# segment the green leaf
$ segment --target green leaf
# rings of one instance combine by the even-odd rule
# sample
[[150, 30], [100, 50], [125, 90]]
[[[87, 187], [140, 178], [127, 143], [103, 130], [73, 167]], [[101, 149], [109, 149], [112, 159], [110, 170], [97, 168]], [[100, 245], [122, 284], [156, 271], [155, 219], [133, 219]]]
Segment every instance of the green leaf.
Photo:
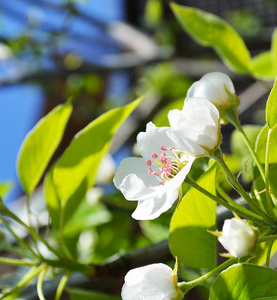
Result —
[[[264, 243], [259, 243], [256, 248], [255, 255], [255, 257], [250, 261], [254, 264], [260, 265], [264, 265], [266, 262], [268, 250], [268, 242], [262, 242]], [[271, 253], [271, 257], [276, 253], [277, 249], [277, 241], [274, 241], [272, 246]]]
[[103, 204], [99, 203], [93, 206], [88, 204], [87, 201], [83, 201], [74, 215], [68, 222], [64, 228], [63, 233], [66, 236], [72, 236], [76, 235], [85, 230], [109, 222], [113, 216], [111, 214]]
[[177, 109], [182, 110], [182, 109], [184, 105], [184, 98], [176, 100], [172, 102], [171, 102], [167, 105], [160, 111], [155, 115], [153, 119], [153, 123], [158, 127], [166, 126], [170, 126], [168, 119], [168, 117], [167, 117], [170, 110]]
[[58, 106], [39, 121], [26, 137], [21, 147], [18, 158], [17, 167], [18, 175], [22, 185], [27, 194], [31, 194], [35, 188], [44, 172], [51, 158], [61, 141], [67, 123], [72, 111], [72, 105], [68, 103]]
[[[256, 152], [259, 159], [261, 163], [265, 164], [265, 156], [267, 137], [269, 128], [266, 124], [261, 130], [257, 138], [256, 145]], [[272, 132], [269, 153], [269, 164], [273, 164], [277, 163], [277, 129]]]
[[90, 291], [79, 289], [74, 289], [70, 288], [72, 289], [67, 289], [70, 295], [70, 299], [73, 300], [120, 300], [120, 298], [118, 297], [112, 296], [97, 292]]
[[210, 294], [209, 300], [228, 300], [232, 299], [241, 300], [247, 300], [260, 299], [266, 297], [276, 297], [272, 299], [277, 299], [277, 287], [276, 283], [277, 279], [277, 271], [272, 269], [255, 265], [244, 263], [246, 264], [237, 264], [230, 267], [226, 270], [221, 273], [215, 281], [212, 287]]
[[[90, 187], [89, 181], [89, 175], [83, 180], [79, 186], [69, 198], [66, 203], [62, 202], [57, 192], [56, 186], [53, 181], [53, 172], [55, 165], [49, 171], [45, 178], [44, 185], [44, 195], [50, 216], [52, 221], [52, 225], [54, 229], [58, 230], [61, 226], [63, 227], [70, 220], [72, 216], [76, 211], [78, 207], [82, 202], [85, 196], [87, 191]], [[62, 214], [63, 216], [62, 221], [61, 218]], [[59, 223], [62, 222], [62, 224]]]
[[[215, 230], [216, 222], [216, 202], [215, 202], [195, 189], [191, 188], [183, 198], [176, 210], [172, 218], [170, 229], [169, 242], [170, 248], [173, 255], [178, 257], [178, 260], [187, 266], [196, 268], [211, 269], [216, 266], [216, 238], [211, 234], [206, 231], [209, 230]], [[198, 184], [214, 195], [216, 191], [215, 185], [216, 165], [214, 164], [208, 171], [197, 180]]]
[[11, 190], [13, 187], [13, 183], [8, 181], [6, 182], [4, 182], [0, 183], [0, 197], [2, 197], [2, 198], [6, 196]]
[[178, 5], [175, 3], [171, 3], [171, 7], [177, 19], [180, 23], [185, 31], [201, 45], [213, 47], [224, 62], [232, 69], [239, 73], [248, 73], [250, 69], [250, 65], [251, 59], [249, 51], [240, 35], [233, 29], [234, 28], [222, 19], [214, 15], [195, 8], [187, 7]]
[[266, 121], [269, 127], [272, 128], [277, 122], [277, 80], [275, 80], [274, 84], [267, 101], [266, 112]]
[[272, 51], [265, 51], [253, 57], [251, 62], [252, 70], [252, 74], [256, 77], [254, 78], [265, 80], [274, 80], [276, 76], [276, 72], [273, 65], [272, 60]]
[[80, 186], [86, 177], [89, 180], [88, 185], [92, 185], [96, 177], [97, 171], [102, 159], [109, 149], [112, 137], [116, 131], [142, 100], [140, 97], [139, 99], [123, 107], [116, 108], [109, 111], [102, 115], [92, 122], [75, 136], [71, 143], [57, 163], [53, 171], [53, 179], [60, 199], [63, 204], [67, 202]]

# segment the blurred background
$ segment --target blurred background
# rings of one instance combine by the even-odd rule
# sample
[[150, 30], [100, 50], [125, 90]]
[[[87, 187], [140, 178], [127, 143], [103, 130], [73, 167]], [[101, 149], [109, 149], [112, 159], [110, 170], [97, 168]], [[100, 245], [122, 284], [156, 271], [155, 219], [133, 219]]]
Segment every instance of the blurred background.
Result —
[[[231, 75], [237, 89], [243, 91], [251, 84], [251, 78], [234, 75], [218, 60], [216, 55], [211, 49], [200, 46], [181, 30], [168, 6], [170, 1], [162, 0], [40, 0], [12, 0], [0, 2], [0, 130], [2, 140], [0, 163], [0, 174], [1, 188], [4, 194], [9, 184], [13, 186], [7, 198], [8, 203], [22, 194], [16, 175], [15, 169], [17, 153], [25, 135], [44, 114], [69, 97], [73, 97], [75, 105], [74, 113], [62, 145], [56, 156], [57, 157], [69, 142], [74, 134], [107, 109], [124, 104], [143, 94], [147, 94], [147, 114], [138, 116], [138, 121], [152, 117], [164, 106], [174, 100], [184, 97], [192, 81], [199, 78], [207, 72], [217, 70], [224, 71]], [[233, 1], [221, 0], [201, 1], [184, 0], [177, 3], [202, 9], [220, 16], [232, 25], [242, 36], [253, 54], [269, 48], [272, 31], [277, 21], [277, 4], [274, 0]], [[246, 115], [255, 119], [246, 122], [259, 122], [259, 109], [255, 108], [255, 113]]]
[[[16, 164], [17, 154], [24, 137], [39, 119], [60, 103], [64, 103], [71, 96], [73, 100], [74, 109], [63, 140], [52, 161], [58, 158], [76, 133], [105, 111], [132, 101], [141, 95], [145, 95], [145, 99], [140, 107], [120, 130], [113, 142], [111, 151], [115, 166], [125, 157], [132, 155], [136, 136], [139, 131], [144, 130], [147, 122], [151, 120], [158, 126], [167, 125], [166, 117], [169, 108], [182, 108], [187, 90], [193, 82], [208, 72], [219, 71], [227, 73], [232, 79], [243, 104], [239, 108], [242, 124], [264, 125], [264, 108], [269, 88], [247, 76], [240, 76], [230, 71], [219, 59], [212, 49], [198, 46], [181, 28], [171, 11], [167, 0], [12, 0], [8, 1], [2, 0], [0, 4], [0, 134], [1, 138], [0, 159], [0, 195], [4, 196], [6, 202], [11, 204], [23, 194], [16, 175]], [[74, 243], [76, 251], [81, 249], [83, 257], [78, 257], [82, 261], [101, 262], [112, 254], [167, 239], [170, 214], [164, 214], [155, 222], [141, 222], [139, 230], [136, 223], [130, 219], [130, 214], [118, 210], [117, 201], [123, 201], [120, 193], [104, 199], [104, 203], [110, 208], [116, 207], [112, 215], [103, 207], [91, 208], [90, 213], [97, 217], [95, 223], [83, 224], [77, 228], [72, 225], [76, 233], [68, 237], [68, 244]], [[253, 55], [257, 54], [270, 48], [272, 32], [277, 22], [277, 2], [273, 0], [180, 0], [175, 3], [199, 8], [222, 17], [238, 31]], [[223, 127], [223, 151], [227, 153], [231, 152], [229, 140], [233, 127], [228, 125]], [[94, 191], [86, 196], [92, 203], [103, 194]], [[116, 243], [111, 228], [111, 218], [114, 225], [113, 230], [119, 233]], [[105, 184], [105, 192], [111, 193], [112, 184]], [[133, 204], [125, 203], [126, 208], [133, 211]], [[88, 231], [84, 226], [99, 226], [97, 230], [93, 228]], [[138, 232], [144, 235], [133, 237], [132, 232]]]

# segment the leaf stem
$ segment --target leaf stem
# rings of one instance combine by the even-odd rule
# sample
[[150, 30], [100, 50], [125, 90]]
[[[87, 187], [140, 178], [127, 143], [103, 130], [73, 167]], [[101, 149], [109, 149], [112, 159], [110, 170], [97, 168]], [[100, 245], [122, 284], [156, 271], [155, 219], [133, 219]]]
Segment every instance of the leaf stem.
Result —
[[22, 259], [17, 259], [5, 257], [0, 257], [0, 263], [5, 264], [17, 266], [33, 266], [37, 264], [37, 262], [29, 262]]
[[44, 277], [46, 276], [48, 269], [45, 265], [45, 268], [43, 268], [38, 277], [37, 284], [37, 290], [38, 296], [40, 300], [46, 300], [43, 293], [43, 286], [42, 288]]
[[264, 181], [265, 183], [265, 172], [261, 163], [249, 140], [242, 127], [239, 121], [237, 113], [232, 109], [229, 109], [225, 114], [226, 119], [231, 123], [233, 124], [233, 125], [241, 135], [245, 143], [255, 162]]
[[277, 235], [270, 235], [268, 236], [259, 237], [257, 241], [259, 243], [261, 243], [267, 241], [272, 241], [277, 240]]
[[4, 224], [7, 229], [16, 240], [22, 247], [30, 252], [31, 252], [32, 256], [37, 257], [38, 257], [38, 256], [31, 247], [20, 238], [17, 235], [12, 229], [8, 223], [5, 219], [0, 217], [1, 222]]
[[0, 210], [1, 214], [5, 215], [11, 218], [27, 229], [30, 234], [33, 238], [38, 240], [44, 244], [49, 250], [50, 251], [58, 257], [60, 258], [60, 254], [50, 245], [49, 245], [47, 241], [40, 236], [32, 227], [30, 227], [16, 216], [16, 215], [7, 208], [0, 199]]
[[247, 219], [262, 225], [268, 226], [268, 225], [262, 217], [255, 213], [247, 209], [241, 205], [236, 203], [236, 207], [226, 202], [222, 199], [212, 194], [197, 184], [197, 183], [187, 176], [184, 182], [188, 184], [192, 187], [196, 189], [211, 199], [215, 201], [219, 204], [234, 212], [243, 217]]
[[67, 282], [71, 273], [72, 272], [69, 272], [63, 276], [58, 286], [55, 297], [55, 300], [59, 300], [60, 299], [65, 288]]
[[228, 167], [224, 159], [223, 158], [220, 148], [219, 148], [210, 156], [215, 160], [216, 160], [223, 169], [225, 173], [227, 179], [233, 186], [244, 199], [248, 204], [266, 220], [272, 223], [274, 220], [267, 215], [250, 196], [242, 187], [238, 181]]
[[178, 283], [178, 286], [183, 293], [187, 293], [189, 290], [198, 285], [202, 283], [215, 275], [219, 274], [222, 270], [238, 261], [238, 258], [231, 258], [229, 259], [214, 269], [206, 274], [192, 281], [188, 282], [182, 282]]

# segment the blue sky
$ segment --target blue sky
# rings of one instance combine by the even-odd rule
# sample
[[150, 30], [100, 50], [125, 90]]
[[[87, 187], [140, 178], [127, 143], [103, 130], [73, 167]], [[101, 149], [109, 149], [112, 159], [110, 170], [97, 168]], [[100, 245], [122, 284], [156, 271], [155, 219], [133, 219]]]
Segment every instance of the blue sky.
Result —
[[[0, 135], [1, 139], [0, 158], [0, 183], [9, 180], [14, 182], [15, 188], [6, 200], [10, 201], [16, 198], [20, 193], [19, 184], [16, 175], [16, 160], [19, 148], [26, 134], [35, 124], [39, 119], [43, 111], [45, 103], [45, 97], [43, 91], [38, 84], [17, 84], [0, 87]], [[41, 0], [34, 1], [26, 0], [13, 0], [12, 2], [6, 1], [0, 2], [1, 19], [0, 26], [0, 37], [13, 38], [31, 29], [28, 24], [28, 16], [35, 16], [40, 22], [38, 27], [28, 32], [41, 38], [46, 35], [49, 28], [58, 31], [63, 25], [65, 13], [62, 9], [53, 9], [47, 3], [56, 5], [65, 1], [51, 0]], [[101, 62], [101, 58], [106, 53], [115, 53], [116, 49], [111, 40], [92, 24], [76, 18], [71, 20], [69, 29], [70, 35], [61, 45], [60, 51], [75, 51], [82, 57], [91, 62]], [[123, 6], [124, 0], [89, 0], [80, 2], [77, 7], [85, 13], [94, 17], [101, 22], [112, 22], [116, 20], [123, 20], [125, 17]], [[3, 78], [15, 76], [20, 72], [26, 72], [30, 63], [27, 58], [22, 57], [10, 59], [9, 61], [0, 60], [0, 83]], [[119, 95], [124, 92], [128, 85], [128, 75], [124, 72], [118, 72], [110, 76], [110, 84], [107, 90], [109, 95]], [[47, 54], [46, 52], [45, 68], [52, 66], [47, 61]], [[30, 64], [30, 68], [36, 68]]]

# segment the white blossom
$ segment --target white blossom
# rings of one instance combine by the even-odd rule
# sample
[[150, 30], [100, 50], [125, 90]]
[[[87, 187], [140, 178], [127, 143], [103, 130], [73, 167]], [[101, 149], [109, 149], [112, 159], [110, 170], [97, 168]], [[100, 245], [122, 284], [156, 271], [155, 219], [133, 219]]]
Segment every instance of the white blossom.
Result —
[[241, 257], [250, 254], [255, 248], [257, 240], [257, 231], [244, 220], [242, 220], [235, 218], [224, 220], [224, 224], [222, 230], [222, 235], [217, 238], [224, 248], [234, 257]]
[[193, 97], [204, 98], [210, 101], [218, 107], [223, 107], [232, 105], [230, 95], [234, 95], [233, 100], [236, 100], [235, 93], [235, 89], [232, 81], [229, 76], [221, 72], [212, 72], [204, 75], [200, 80], [195, 82], [189, 89], [187, 93], [187, 97]]
[[180, 187], [189, 171], [195, 158], [185, 154], [181, 154], [176, 150], [179, 146], [167, 136], [167, 132], [171, 129], [168, 127], [156, 127], [151, 121], [147, 125], [146, 132], [140, 132], [137, 137], [139, 151], [142, 157], [132, 157], [124, 159], [120, 164], [116, 172], [114, 179], [114, 184], [123, 194], [126, 199], [132, 201], [138, 201], [137, 208], [131, 216], [138, 220], [148, 220], [157, 218], [162, 213], [168, 210], [173, 204], [178, 197], [178, 188]]
[[161, 263], [157, 263], [134, 269], [130, 270], [125, 277], [125, 282], [123, 286], [121, 295], [123, 300], [179, 300], [183, 299], [183, 295], [181, 291], [177, 288], [177, 277], [173, 270], [168, 266]]
[[221, 142], [220, 121], [219, 113], [216, 107], [209, 101], [203, 98], [186, 98], [182, 111], [176, 109], [169, 112], [168, 117], [171, 128], [167, 133], [170, 138], [181, 147], [180, 149], [189, 154], [195, 156], [202, 156], [217, 149]]

